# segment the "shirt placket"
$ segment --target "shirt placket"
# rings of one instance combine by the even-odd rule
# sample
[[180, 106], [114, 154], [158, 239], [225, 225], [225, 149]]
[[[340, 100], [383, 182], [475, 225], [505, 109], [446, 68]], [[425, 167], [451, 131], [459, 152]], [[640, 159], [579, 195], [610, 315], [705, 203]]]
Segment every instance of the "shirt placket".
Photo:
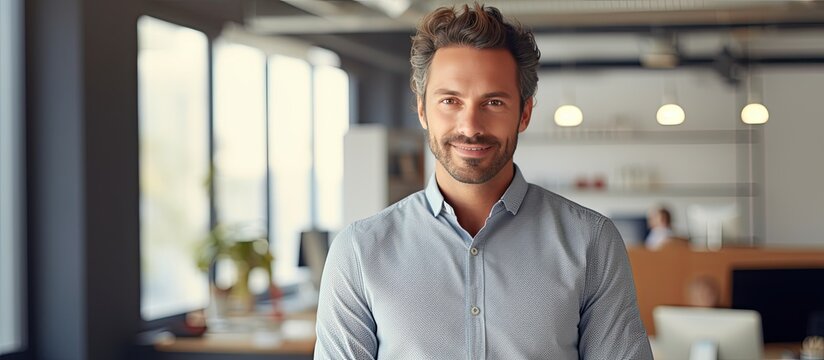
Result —
[[468, 358], [473, 360], [480, 359], [485, 359], [486, 348], [485, 343], [485, 331], [484, 276], [483, 267], [484, 255], [482, 250], [483, 238], [480, 232], [470, 244], [466, 254], [467, 258], [467, 295], [468, 299], [467, 320], [469, 336], [469, 344]]
[[[478, 232], [474, 238], [460, 226], [453, 209], [448, 204], [444, 203], [447, 220], [466, 245], [465, 262], [465, 304], [466, 308], [465, 323], [467, 346], [466, 352], [468, 360], [486, 359], [485, 329], [484, 296], [484, 255], [482, 249], [484, 241], [484, 234], [493, 215], [487, 219], [487, 224]], [[492, 214], [499, 213], [499, 209], [493, 208]]]

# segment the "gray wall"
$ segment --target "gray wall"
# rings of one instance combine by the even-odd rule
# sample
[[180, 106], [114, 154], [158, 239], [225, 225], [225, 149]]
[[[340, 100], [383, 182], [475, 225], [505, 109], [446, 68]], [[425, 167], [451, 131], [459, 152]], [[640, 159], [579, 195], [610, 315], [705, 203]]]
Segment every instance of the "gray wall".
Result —
[[770, 120], [765, 126], [765, 191], [766, 229], [768, 245], [801, 245], [824, 246], [824, 222], [820, 219], [824, 211], [824, 151], [824, 116], [822, 110], [822, 102], [824, 91], [824, 67], [771, 68], [764, 76], [765, 102], [770, 108]]

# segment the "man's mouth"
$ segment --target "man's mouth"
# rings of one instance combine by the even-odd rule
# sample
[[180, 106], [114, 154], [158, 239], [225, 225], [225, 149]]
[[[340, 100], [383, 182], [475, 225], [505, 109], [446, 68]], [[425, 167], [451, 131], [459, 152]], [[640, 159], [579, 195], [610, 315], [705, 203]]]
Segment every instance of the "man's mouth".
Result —
[[493, 147], [492, 145], [482, 144], [463, 144], [449, 143], [456, 151], [459, 156], [468, 157], [481, 157], [486, 155]]
[[466, 151], [482, 151], [491, 148], [491, 146], [487, 145], [482, 146], [474, 145], [464, 145], [452, 144], [452, 146]]

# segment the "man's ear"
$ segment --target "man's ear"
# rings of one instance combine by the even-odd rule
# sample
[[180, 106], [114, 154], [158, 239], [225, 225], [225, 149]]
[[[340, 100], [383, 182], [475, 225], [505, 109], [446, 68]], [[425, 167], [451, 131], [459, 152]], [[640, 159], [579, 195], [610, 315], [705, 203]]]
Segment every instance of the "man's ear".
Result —
[[530, 122], [531, 118], [532, 111], [534, 104], [534, 98], [529, 98], [524, 104], [523, 109], [519, 123], [518, 132], [522, 132], [526, 130]]
[[428, 129], [428, 125], [426, 120], [425, 111], [425, 106], [424, 101], [421, 96], [417, 96], [417, 110], [419, 121], [423, 129]]

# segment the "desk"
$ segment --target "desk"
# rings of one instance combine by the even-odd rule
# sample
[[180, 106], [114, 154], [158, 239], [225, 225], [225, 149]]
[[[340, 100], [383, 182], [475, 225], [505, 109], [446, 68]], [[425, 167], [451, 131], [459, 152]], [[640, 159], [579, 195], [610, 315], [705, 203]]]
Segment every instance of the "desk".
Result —
[[[763, 360], [782, 360], [785, 352], [790, 352], [798, 356], [801, 348], [801, 343], [769, 343], [764, 345], [763, 356]], [[650, 337], [650, 342], [656, 359], [661, 358], [659, 351], [657, 348], [654, 337]]]
[[262, 359], [312, 359], [315, 342], [315, 310], [288, 315], [282, 326], [283, 340], [277, 344], [268, 344], [264, 341], [256, 341], [256, 334], [250, 333], [211, 334], [207, 332], [203, 337], [165, 339], [153, 344], [153, 358], [164, 360], [172, 360], [195, 359], [201, 360], [226, 358], [226, 354], [231, 354], [232, 358], [253, 360]]
[[801, 343], [770, 343], [764, 345], [764, 360], [778, 360], [782, 359], [782, 355], [786, 352], [790, 352], [798, 356], [801, 348]]

